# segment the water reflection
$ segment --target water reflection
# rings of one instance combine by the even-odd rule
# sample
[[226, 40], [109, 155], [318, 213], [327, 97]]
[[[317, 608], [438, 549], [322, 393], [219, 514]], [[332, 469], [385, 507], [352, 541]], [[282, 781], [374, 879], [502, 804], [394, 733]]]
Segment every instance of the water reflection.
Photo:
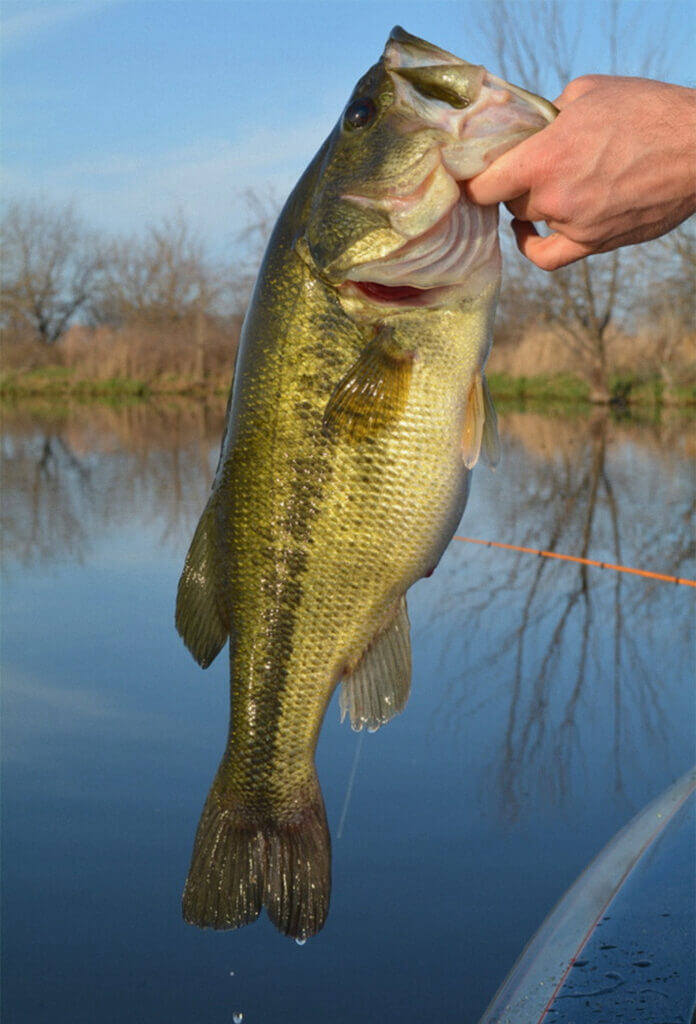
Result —
[[[465, 618], [467, 631], [487, 629], [503, 594], [515, 593], [514, 606], [483, 661], [467, 667], [467, 686], [456, 678], [451, 685], [451, 702], [469, 716], [490, 694], [490, 678], [503, 680], [496, 692], [507, 710], [488, 765], [498, 784], [494, 788], [504, 818], [515, 819], [530, 792], [538, 799], [540, 784], [551, 803], [562, 805], [587, 760], [604, 756], [615, 793], [624, 794], [626, 770], [638, 770], [647, 749], [668, 747], [667, 678], [679, 679], [684, 670], [683, 653], [689, 650], [694, 594], [684, 588], [676, 599], [672, 585], [523, 554], [515, 556], [493, 552], [480, 558], [483, 575], [472, 594], [464, 571], [454, 568], [447, 597], [462, 609], [449, 638], [449, 647], [458, 646], [457, 632]], [[694, 576], [694, 480], [689, 460], [695, 441], [685, 422], [677, 419], [650, 426], [614, 422], [604, 411], [582, 421], [547, 420], [541, 417], [512, 415], [504, 419], [504, 495], [485, 537], [676, 576]], [[663, 647], [665, 622], [671, 639], [657, 667], [654, 654]], [[604, 749], [592, 714], [601, 710]]]
[[180, 549], [186, 542], [199, 514], [201, 502], [209, 491], [217, 441], [223, 429], [225, 398], [203, 403], [185, 402], [141, 403], [130, 406], [76, 405], [57, 408], [50, 405], [19, 406], [5, 410], [2, 444], [2, 476], [3, 482], [2, 523], [5, 552], [26, 563], [85, 559], [96, 537], [128, 520], [139, 519], [159, 523], [158, 543]]
[[[134, 977], [142, 1019], [195, 1020], [227, 1020], [242, 1007], [248, 1020], [419, 1020], [424, 990], [434, 1018], [476, 1020], [527, 938], [579, 871], [633, 813], [688, 768], [694, 752], [692, 590], [458, 543], [451, 545], [433, 577], [414, 586], [409, 602], [413, 632], [413, 691], [406, 713], [365, 742], [355, 771], [356, 740], [330, 707], [317, 754], [334, 842], [335, 885], [330, 923], [304, 950], [279, 940], [269, 921], [225, 937], [187, 928], [180, 919], [179, 901], [202, 797], [223, 740], [228, 716], [226, 666], [221, 660], [202, 679], [173, 630], [174, 595], [183, 557], [213, 477], [226, 396], [205, 403], [161, 402], [129, 407], [75, 406], [6, 408], [2, 446], [5, 585], [3, 595], [3, 804], [7, 815], [4, 899], [9, 1017], [77, 1022], [131, 1019]], [[547, 548], [693, 577], [694, 433], [678, 417], [658, 424], [557, 419], [514, 413], [501, 416], [503, 461], [496, 474], [478, 467], [461, 533]], [[357, 993], [356, 1000], [336, 1001], [336, 990]]]
[[[518, 815], [529, 792], [561, 805], [589, 759], [603, 757], [614, 791], [624, 792], [626, 771], [640, 770], [645, 747], [669, 747], [668, 680], [683, 677], [693, 612], [693, 592], [659, 583], [529, 556], [454, 545], [436, 576], [426, 621], [436, 628], [438, 648], [431, 652], [449, 683], [443, 714], [449, 719], [454, 708], [469, 723], [493, 701], [506, 715], [493, 737], [485, 768], [497, 782], [489, 787], [506, 819]], [[96, 541], [128, 524], [140, 524], [158, 544], [182, 556], [210, 486], [224, 417], [224, 396], [209, 402], [176, 401], [125, 406], [26, 407], [6, 410], [2, 446], [4, 555], [19, 563], [84, 562]], [[688, 577], [694, 575], [694, 434], [678, 415], [650, 425], [613, 421], [606, 413], [570, 420], [513, 412], [500, 418], [504, 460], [495, 476], [477, 470], [473, 498], [462, 522], [465, 533]], [[491, 640], [472, 646], [474, 632]]]

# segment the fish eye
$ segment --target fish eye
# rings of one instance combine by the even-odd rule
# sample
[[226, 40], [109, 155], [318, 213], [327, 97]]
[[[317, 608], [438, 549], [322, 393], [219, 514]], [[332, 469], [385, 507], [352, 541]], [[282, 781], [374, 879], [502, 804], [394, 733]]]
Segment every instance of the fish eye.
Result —
[[377, 109], [373, 100], [369, 97], [359, 97], [352, 101], [347, 108], [344, 115], [343, 123], [345, 128], [350, 129], [357, 129], [362, 128], [370, 124], [374, 119], [377, 113]]

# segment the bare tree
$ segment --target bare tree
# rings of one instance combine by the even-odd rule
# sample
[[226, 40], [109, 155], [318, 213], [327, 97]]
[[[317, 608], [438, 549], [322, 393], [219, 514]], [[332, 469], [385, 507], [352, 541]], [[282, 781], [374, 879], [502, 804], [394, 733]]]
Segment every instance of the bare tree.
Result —
[[[656, 38], [642, 21], [640, 6], [614, 0], [604, 8], [604, 52], [593, 54], [595, 62], [591, 68], [577, 66], [576, 57], [584, 28], [582, 5], [563, 5], [555, 0], [538, 0], [532, 5], [521, 5], [510, 0], [497, 0], [487, 5], [480, 28], [496, 54], [496, 72], [539, 93], [554, 97], [578, 74], [591, 72], [655, 75], [666, 62], [669, 51], [671, 5], [666, 4], [662, 38]], [[502, 322], [536, 320], [553, 327], [563, 344], [576, 356], [578, 369], [589, 382], [592, 401], [603, 403], [610, 400], [609, 381], [611, 346], [618, 324], [635, 301], [636, 254], [631, 250], [619, 250], [587, 259], [548, 275], [511, 252], [507, 261], [508, 286], [503, 291], [501, 314]], [[653, 280], [662, 278], [660, 264], [653, 266]], [[531, 16], [522, 18], [523, 6]]]
[[192, 319], [199, 313], [211, 313], [224, 288], [223, 276], [213, 267], [203, 244], [195, 235], [183, 217], [179, 216], [148, 227], [141, 237], [123, 239], [112, 243], [107, 252], [100, 287], [87, 308], [92, 323], [119, 327], [127, 324], [158, 325]]
[[[680, 363], [690, 361], [693, 367], [693, 345], [696, 328], [696, 226], [693, 221], [688, 221], [648, 246], [641, 247], [642, 285], [638, 290], [636, 312], [640, 323], [646, 323], [656, 364], [654, 368], [660, 377], [663, 389], [662, 400], [669, 403], [673, 400], [675, 387], [675, 373]], [[654, 266], [656, 262], [662, 267], [662, 280], [659, 287], [654, 287]]]
[[246, 225], [239, 235], [240, 257], [237, 269], [235, 286], [237, 307], [243, 312], [246, 308], [267, 244], [281, 208], [281, 201], [270, 186], [263, 191], [255, 188], [249, 188], [245, 190], [242, 197], [246, 212]]
[[103, 266], [103, 257], [95, 237], [87, 231], [71, 207], [61, 209], [30, 203], [11, 202], [8, 206], [0, 228], [2, 247], [2, 269], [0, 289], [0, 317], [7, 334], [30, 335], [49, 345], [55, 343], [64, 333], [77, 313], [83, 309], [93, 296]]
[[[455, 705], [470, 715], [491, 698], [505, 713], [505, 722], [490, 750], [490, 777], [494, 779], [504, 815], [514, 818], [529, 795], [543, 786], [551, 801], [563, 803], [579, 766], [591, 757], [603, 757], [617, 792], [623, 792], [627, 772], [640, 765], [646, 741], [667, 752], [670, 746], [667, 687], [654, 670], [685, 685], [691, 652], [690, 628], [693, 606], [686, 589], [587, 566], [491, 551], [484, 562], [477, 556], [481, 576], [463, 573], [461, 560], [453, 562], [449, 582], [441, 591], [447, 609], [460, 608], [458, 615], [448, 613], [443, 603], [432, 606], [432, 620], [451, 622], [445, 650], [455, 668], [447, 717]], [[510, 484], [496, 524], [504, 537], [525, 546], [625, 565], [640, 550], [638, 568], [676, 576], [691, 576], [694, 556], [693, 526], [694, 502], [686, 454], [673, 440], [683, 429], [683, 420], [676, 420], [673, 435], [662, 425], [622, 424], [598, 407], [587, 421], [547, 421], [545, 427], [533, 416], [500, 417]], [[646, 655], [668, 621], [675, 661], [657, 666]], [[610, 745], [600, 750], [591, 734], [592, 715], [601, 707], [608, 716]], [[496, 639], [470, 647], [480, 653], [476, 661], [466, 651], [474, 634]], [[659, 495], [662, 512], [653, 509], [650, 498]], [[675, 481], [668, 494], [663, 490], [666, 479]], [[490, 613], [500, 615], [493, 626]]]

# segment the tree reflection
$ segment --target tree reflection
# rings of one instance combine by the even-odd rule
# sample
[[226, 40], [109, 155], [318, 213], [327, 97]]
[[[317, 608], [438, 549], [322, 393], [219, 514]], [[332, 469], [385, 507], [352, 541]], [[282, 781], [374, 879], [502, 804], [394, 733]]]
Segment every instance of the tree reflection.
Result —
[[26, 445], [14, 437], [9, 452], [3, 451], [3, 545], [14, 549], [22, 561], [44, 560], [57, 551], [79, 561], [88, 542], [88, 531], [83, 509], [91, 495], [91, 469], [77, 457], [61, 437], [49, 432], [33, 439], [31, 460], [26, 458]]
[[[484, 549], [475, 561], [485, 574], [473, 593], [463, 592], [461, 558], [473, 564], [475, 556], [465, 548], [447, 585], [447, 601], [460, 605], [455, 628], [465, 619], [467, 635], [484, 636], [483, 655], [467, 666], [465, 687], [460, 678], [452, 682], [451, 697], [470, 719], [481, 706], [482, 687], [492, 688], [505, 711], [487, 767], [505, 818], [519, 815], [528, 792], [544, 792], [549, 800], [560, 805], [568, 797], [572, 783], [598, 755], [606, 759], [615, 791], [624, 794], [627, 766], [638, 767], [643, 754], [634, 736], [664, 751], [668, 745], [665, 689], [649, 656], [656, 622], [670, 622], [674, 637], [673, 653], [678, 665], [665, 667], [665, 672], [685, 670], [679, 659], [688, 657], [692, 591], [571, 563]], [[688, 576], [693, 570], [693, 487], [679, 452], [681, 426], [653, 429], [615, 423], [601, 411], [585, 422], [539, 421], [514, 415], [503, 419], [503, 448], [507, 451], [504, 493], [487, 538], [624, 565], [627, 551], [629, 563], [657, 572]], [[672, 463], [665, 474], [659, 459]], [[456, 648], [459, 639], [451, 634], [449, 643]]]
[[57, 410], [49, 406], [27, 410], [25, 406], [5, 412], [2, 444], [3, 516], [3, 553], [25, 563], [85, 560], [96, 537], [131, 522], [156, 527], [157, 542], [180, 550], [186, 545], [210, 486], [224, 415], [224, 397], [213, 403], [174, 402], [112, 407], [106, 405], [76, 406]]
[[[482, 712], [497, 716], [485, 775], [506, 817], [520, 813], [528, 793], [544, 793], [559, 805], [593, 759], [604, 757], [612, 786], [622, 794], [629, 771], [648, 770], [653, 751], [668, 752], [667, 716], [670, 678], [679, 678], [693, 649], [690, 635], [694, 592], [686, 588], [529, 556], [476, 548], [455, 544], [430, 584], [435, 642], [430, 669], [453, 676], [446, 718], [458, 706], [467, 730]], [[19, 407], [5, 411], [2, 452], [4, 555], [23, 564], [86, 560], [101, 537], [131, 527], [182, 558], [210, 488], [223, 426], [225, 399], [221, 396], [210, 402], [162, 401], [124, 406]], [[620, 423], [599, 412], [586, 421], [512, 413], [501, 417], [504, 462], [495, 478], [477, 469], [474, 491], [496, 484], [477, 522], [475, 500], [465, 514], [466, 533], [688, 577], [694, 574], [694, 490], [690, 464], [696, 445], [686, 422], [676, 414], [656, 424]], [[655, 676], [656, 649], [666, 650], [661, 676]]]

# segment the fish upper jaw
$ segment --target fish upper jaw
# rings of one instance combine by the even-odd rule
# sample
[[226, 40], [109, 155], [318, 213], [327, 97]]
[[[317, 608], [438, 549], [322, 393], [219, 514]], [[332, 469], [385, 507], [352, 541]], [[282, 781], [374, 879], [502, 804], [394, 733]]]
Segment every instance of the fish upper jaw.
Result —
[[[356, 87], [356, 96], [376, 96], [380, 117], [374, 122], [375, 134], [366, 137], [365, 175], [353, 171], [361, 165], [353, 156], [336, 175], [336, 188], [327, 189], [296, 247], [297, 254], [338, 296], [344, 307], [370, 316], [374, 309], [440, 305], [472, 297], [500, 276], [496, 207], [475, 207], [463, 193], [462, 182], [480, 172], [502, 152], [552, 121], [555, 111], [551, 104], [490, 74], [484, 67], [470, 64], [397, 28], [393, 31], [381, 60]], [[335, 135], [336, 145], [346, 140], [340, 120]], [[340, 153], [356, 154], [346, 146]]]
[[414, 125], [436, 129], [448, 137], [441, 150], [443, 164], [459, 182], [482, 172], [496, 157], [551, 122], [558, 112], [551, 103], [490, 73], [481, 65], [473, 65], [412, 36], [398, 28], [393, 31], [383, 54], [384, 65], [394, 84], [396, 103], [413, 113]]

